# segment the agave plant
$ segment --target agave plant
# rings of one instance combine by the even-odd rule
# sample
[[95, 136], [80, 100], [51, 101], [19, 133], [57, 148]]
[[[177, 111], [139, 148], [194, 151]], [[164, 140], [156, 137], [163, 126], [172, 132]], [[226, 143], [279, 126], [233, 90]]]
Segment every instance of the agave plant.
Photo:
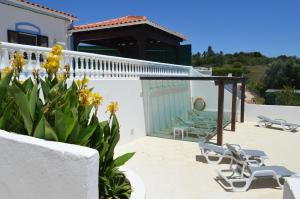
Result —
[[116, 113], [118, 106], [115, 102], [109, 105], [107, 111], [110, 115], [108, 120], [100, 122], [97, 117], [97, 111], [102, 102], [102, 96], [98, 93], [93, 93], [91, 89], [87, 86], [88, 81], [86, 77], [81, 80], [73, 81], [69, 87], [66, 81], [69, 76], [69, 66], [65, 66], [65, 72], [62, 74], [58, 74], [60, 60], [62, 56], [62, 47], [55, 46], [49, 54], [44, 64], [47, 74], [44, 79], [39, 76], [39, 71], [34, 71], [32, 77], [30, 77], [23, 82], [18, 79], [22, 71], [22, 66], [25, 62], [23, 57], [16, 53], [15, 59], [20, 59], [12, 61], [16, 64], [11, 68], [7, 68], [1, 72], [0, 89], [0, 128], [7, 131], [26, 135], [48, 140], [80, 145], [89, 147], [98, 150], [100, 156], [99, 167], [99, 194], [101, 199], [110, 198], [116, 199], [121, 198], [129, 198], [131, 193], [131, 186], [125, 176], [118, 168], [128, 161], [135, 153], [129, 153], [114, 159], [114, 150], [120, 138], [120, 131]]

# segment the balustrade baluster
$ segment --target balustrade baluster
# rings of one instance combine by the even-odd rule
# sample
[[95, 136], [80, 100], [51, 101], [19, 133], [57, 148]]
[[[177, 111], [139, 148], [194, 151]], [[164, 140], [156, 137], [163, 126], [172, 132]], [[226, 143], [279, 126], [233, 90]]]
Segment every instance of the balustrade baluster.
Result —
[[77, 57], [74, 57], [75, 62], [74, 73], [74, 77], [75, 79], [80, 77], [79, 64], [79, 57], [75, 56]]

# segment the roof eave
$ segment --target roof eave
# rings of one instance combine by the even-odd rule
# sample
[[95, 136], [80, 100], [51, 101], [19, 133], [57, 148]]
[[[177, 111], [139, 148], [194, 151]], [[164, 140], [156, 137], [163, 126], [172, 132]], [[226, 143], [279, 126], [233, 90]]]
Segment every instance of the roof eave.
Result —
[[48, 15], [53, 17], [62, 19], [72, 21], [78, 21], [79, 19], [77, 17], [69, 16], [65, 14], [62, 14], [54, 11], [43, 9], [45, 8], [40, 8], [33, 5], [26, 4], [22, 2], [19, 2], [15, 0], [0, 0], [0, 3], [2, 3], [13, 6], [20, 8], [26, 9], [32, 11], [32, 12], [36, 12], [41, 14]]
[[183, 40], [184, 41], [188, 39], [185, 36], [158, 25], [147, 20], [148, 21], [142, 21], [138, 22], [128, 23], [114, 25], [99, 27], [90, 28], [80, 29], [72, 29], [71, 32], [74, 33], [86, 31], [100, 30], [105, 29], [115, 28], [119, 27], [132, 26], [137, 25], [146, 24], [159, 29], [163, 31], [173, 35]]

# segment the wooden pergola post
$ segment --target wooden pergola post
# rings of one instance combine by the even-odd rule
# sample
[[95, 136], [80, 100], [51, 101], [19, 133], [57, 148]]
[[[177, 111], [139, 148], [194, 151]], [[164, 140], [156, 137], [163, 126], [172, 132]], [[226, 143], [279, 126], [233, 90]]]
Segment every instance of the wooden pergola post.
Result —
[[224, 105], [224, 81], [222, 80], [221, 79], [218, 83], [218, 110], [217, 127], [217, 144], [221, 146], [223, 143], [223, 123]]
[[245, 79], [242, 80], [241, 89], [241, 106], [240, 121], [242, 123], [244, 123], [244, 119], [245, 107]]
[[231, 109], [232, 107], [231, 114], [231, 131], [235, 131], [236, 127], [236, 110], [237, 94], [237, 83], [236, 81], [232, 83], [232, 105]]

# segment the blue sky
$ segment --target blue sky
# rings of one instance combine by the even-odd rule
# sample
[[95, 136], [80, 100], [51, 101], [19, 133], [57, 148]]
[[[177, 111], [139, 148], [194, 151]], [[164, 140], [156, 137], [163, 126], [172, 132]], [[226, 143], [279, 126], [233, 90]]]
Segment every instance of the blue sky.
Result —
[[142, 15], [146, 16], [151, 20], [167, 27], [173, 30], [180, 32], [188, 37], [187, 43], [193, 44], [193, 52], [206, 50], [208, 45], [212, 45], [214, 50], [229, 53], [241, 51], [259, 51], [268, 56], [277, 56], [283, 54], [300, 56], [300, 0], [193, 0], [84, 0], [61, 0], [57, 1], [49, 0], [31, 0], [33, 1], [57, 9], [69, 12], [75, 15], [80, 19], [79, 24], [99, 21], [129, 15]]

